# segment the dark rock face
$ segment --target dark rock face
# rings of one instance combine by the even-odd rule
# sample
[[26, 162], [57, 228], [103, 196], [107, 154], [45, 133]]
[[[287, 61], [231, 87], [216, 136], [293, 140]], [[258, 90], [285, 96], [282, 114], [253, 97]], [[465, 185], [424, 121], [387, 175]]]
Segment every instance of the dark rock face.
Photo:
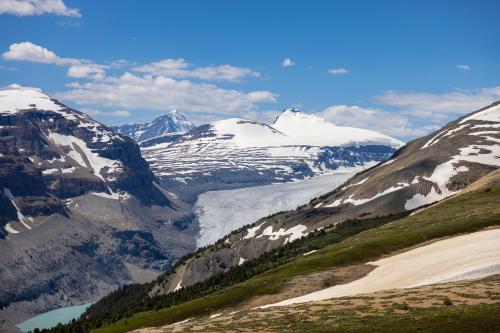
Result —
[[200, 255], [189, 259], [182, 265], [162, 284], [154, 286], [151, 293], [158, 294], [171, 292], [180, 282], [182, 286], [190, 285], [239, 264], [241, 259], [250, 260], [259, 256], [269, 250], [280, 246], [317, 228], [355, 218], [364, 218], [404, 212], [441, 200], [454, 194], [494, 170], [500, 168], [500, 101], [489, 106], [465, 116], [446, 125], [441, 129], [425, 137], [412, 141], [400, 149], [388, 160], [359, 173], [336, 190], [323, 196], [296, 210], [264, 218], [231, 234], [223, 239], [224, 246], [211, 246]]
[[[172, 261], [193, 249], [195, 229], [185, 211], [185, 204], [165, 192], [156, 185], [157, 179], [151, 171], [148, 164], [141, 156], [139, 147], [132, 139], [118, 134], [82, 113], [67, 107], [37, 90], [13, 87], [0, 91], [0, 250], [0, 284], [0, 320], [5, 320], [0, 329], [7, 329], [32, 315], [58, 307], [83, 303], [97, 299], [120, 285], [150, 279], [170, 267]], [[186, 222], [185, 230], [181, 233], [173, 223], [178, 219]]]
[[[61, 200], [84, 194], [90, 191], [111, 193], [109, 191], [124, 191], [136, 196], [144, 205], [168, 205], [168, 201], [153, 184], [154, 177], [146, 162], [141, 156], [138, 146], [130, 139], [116, 135], [107, 128], [93, 121], [83, 114], [62, 105], [59, 111], [63, 114], [33, 108], [6, 115], [0, 115], [0, 144], [1, 153], [0, 162], [2, 166], [0, 173], [0, 188], [8, 188], [14, 196], [24, 198], [18, 204], [20, 210], [30, 215], [32, 213], [43, 215], [62, 211], [64, 205]], [[99, 162], [100, 158], [116, 162], [120, 170], [102, 170], [97, 174], [92, 163]], [[70, 140], [80, 140], [88, 152], [82, 152], [80, 145], [61, 145], [49, 138], [55, 133]], [[89, 161], [87, 154], [97, 154], [96, 161]], [[67, 158], [68, 153], [76, 154], [79, 161]], [[1, 200], [5, 202], [5, 195]], [[9, 217], [13, 219], [12, 212]]]

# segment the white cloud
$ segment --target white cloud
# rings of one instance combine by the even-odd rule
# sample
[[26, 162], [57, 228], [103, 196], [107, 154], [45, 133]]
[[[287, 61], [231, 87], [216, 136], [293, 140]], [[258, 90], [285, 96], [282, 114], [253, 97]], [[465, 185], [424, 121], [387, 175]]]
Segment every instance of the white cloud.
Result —
[[165, 59], [163, 60], [143, 65], [133, 68], [134, 71], [144, 73], [156, 75], [161, 75], [174, 78], [191, 78], [212, 81], [229, 81], [234, 82], [250, 76], [257, 77], [261, 74], [248, 68], [237, 67], [225, 64], [225, 65], [202, 67], [194, 67], [183, 59]]
[[425, 93], [403, 93], [395, 91], [389, 91], [381, 95], [376, 97], [377, 101], [383, 104], [397, 107], [404, 111], [415, 112], [425, 112], [449, 114], [458, 114], [471, 112], [486, 106], [495, 101], [500, 99], [500, 86], [498, 87], [492, 87], [471, 91], [456, 91], [439, 94]]
[[[107, 76], [107, 69], [119, 70], [124, 67], [129, 67], [133, 64], [124, 60], [119, 60], [102, 65], [93, 63], [88, 60], [72, 58], [63, 58], [48, 49], [30, 42], [10, 44], [9, 50], [2, 55], [5, 60], [17, 60], [68, 66], [68, 77], [86, 79], [84, 82], [73, 82], [68, 84], [69, 90], [57, 94], [61, 99], [75, 102], [80, 105], [126, 109], [145, 109], [154, 110], [177, 109], [199, 113], [228, 114], [238, 115], [256, 109], [258, 104], [276, 102], [277, 95], [268, 91], [259, 91], [243, 92], [238, 90], [223, 88], [211, 83], [194, 82], [187, 79], [234, 82], [249, 76], [259, 76], [260, 74], [250, 69], [226, 65], [203, 67], [194, 67], [183, 59], [167, 59], [157, 62], [131, 68], [135, 73], [126, 72], [116, 76]], [[107, 115], [126, 116], [128, 111], [116, 111]]]
[[15, 43], [10, 45], [8, 50], [2, 54], [3, 59], [10, 61], [26, 61], [38, 63], [52, 64], [60, 66], [70, 66], [67, 73], [68, 77], [78, 78], [103, 79], [106, 73], [106, 69], [111, 66], [95, 64], [91, 63], [89, 60], [72, 58], [62, 58], [52, 51], [28, 41], [27, 42]]
[[317, 114], [339, 126], [349, 126], [368, 129], [380, 132], [392, 136], [400, 138], [418, 136], [422, 136], [427, 134], [438, 128], [438, 126], [425, 126], [417, 128], [413, 127], [409, 119], [402, 115], [373, 108], [365, 108], [353, 105], [335, 105], [329, 107]]
[[332, 75], [346, 74], [349, 73], [349, 70], [344, 68], [334, 68], [336, 69], [331, 69], [327, 71]]
[[469, 65], [461, 64], [463, 65], [457, 65], [457, 68], [462, 69], [460, 70], [470, 71], [471, 69]]
[[282, 63], [282, 67], [287, 67], [295, 65], [295, 63], [289, 58], [285, 58]]
[[45, 48], [27, 41], [28, 42], [15, 43], [10, 45], [8, 51], [2, 54], [3, 59], [11, 61], [11, 60], [24, 61], [61, 65], [78, 65], [82, 63], [82, 60], [71, 58], [62, 58], [58, 56], [53, 52]]
[[140, 76], [127, 72], [120, 76], [108, 77], [101, 80], [83, 83], [69, 83], [70, 90], [55, 95], [63, 100], [70, 100], [82, 105], [99, 105], [107, 107], [126, 109], [146, 109], [155, 110], [176, 109], [204, 113], [229, 114], [239, 114], [253, 110], [259, 103], [272, 103], [276, 101], [276, 94], [266, 91], [255, 91], [247, 93], [235, 90], [224, 89], [212, 84], [204, 83], [197, 83], [186, 80], [178, 80], [160, 75], [156, 76], [150, 75]]
[[69, 77], [78, 78], [82, 78], [103, 79], [105, 76], [105, 71], [108, 67], [103, 65], [91, 64], [78, 64], [70, 67], [67, 74]]
[[18, 16], [29, 16], [46, 14], [53, 14], [62, 16], [81, 17], [79, 9], [75, 8], [68, 8], [62, 0], [0, 0], [0, 14], [10, 14]]

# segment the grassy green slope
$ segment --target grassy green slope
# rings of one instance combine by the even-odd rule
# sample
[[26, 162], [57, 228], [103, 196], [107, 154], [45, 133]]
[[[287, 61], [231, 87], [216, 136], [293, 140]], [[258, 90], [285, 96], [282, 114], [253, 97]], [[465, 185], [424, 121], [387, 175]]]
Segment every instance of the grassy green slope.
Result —
[[308, 256], [300, 257], [295, 261], [213, 294], [181, 304], [160, 310], [138, 313], [129, 318], [123, 319], [111, 325], [93, 331], [96, 333], [113, 333], [124, 332], [143, 327], [164, 325], [234, 306], [255, 296], [279, 292], [286, 282], [294, 277], [325, 270], [340, 266], [369, 261], [398, 250], [410, 247], [433, 239], [476, 231], [489, 226], [500, 225], [500, 172], [494, 177], [490, 177], [489, 182], [478, 189], [458, 195], [426, 209], [416, 214], [358, 234], [339, 243], [330, 245]]

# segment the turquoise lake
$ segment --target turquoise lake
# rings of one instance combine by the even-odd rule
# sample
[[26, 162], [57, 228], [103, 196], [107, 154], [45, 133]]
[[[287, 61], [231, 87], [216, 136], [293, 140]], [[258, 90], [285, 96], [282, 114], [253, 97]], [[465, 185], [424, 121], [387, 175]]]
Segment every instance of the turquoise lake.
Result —
[[26, 332], [31, 331], [36, 328], [40, 328], [40, 329], [53, 327], [60, 323], [67, 323], [74, 319], [78, 318], [92, 303], [92, 302], [84, 304], [75, 306], [61, 308], [50, 311], [29, 319], [17, 325], [16, 325], [21, 331]]

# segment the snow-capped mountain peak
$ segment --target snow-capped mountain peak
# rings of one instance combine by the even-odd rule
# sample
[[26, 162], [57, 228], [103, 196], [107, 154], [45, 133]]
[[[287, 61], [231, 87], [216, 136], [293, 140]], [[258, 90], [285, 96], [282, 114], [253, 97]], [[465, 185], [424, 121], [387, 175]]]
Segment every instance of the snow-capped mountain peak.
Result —
[[303, 113], [293, 108], [283, 112], [273, 125], [239, 118], [234, 118], [217, 121], [196, 128], [174, 140], [167, 142], [160, 142], [142, 147], [142, 153], [156, 174], [166, 184], [171, 187], [181, 186], [183, 194], [211, 189], [218, 189], [239, 184], [252, 184], [259, 185], [277, 182], [286, 182], [336, 170], [340, 168], [357, 170], [388, 158], [402, 143], [397, 140], [373, 131], [335, 126], [317, 115]]
[[302, 122], [306, 121], [308, 122], [327, 123], [327, 120], [321, 117], [317, 116], [313, 114], [308, 114], [301, 111], [295, 108], [289, 108], [282, 111], [282, 112], [276, 119], [273, 123], [273, 127], [278, 127], [282, 126], [287, 123], [292, 122]]
[[56, 112], [62, 109], [62, 106], [54, 101], [51, 97], [41, 91], [40, 89], [36, 88], [23, 87], [17, 84], [12, 84], [0, 90], [0, 113], [16, 113], [22, 110], [33, 109], [52, 111]]
[[91, 131], [97, 136], [96, 141], [109, 142], [109, 136], [113, 134], [99, 123], [90, 118], [87, 114], [77, 111], [68, 107], [38, 88], [28, 87], [24, 87], [17, 84], [13, 84], [0, 89], [0, 115], [20, 115], [25, 112], [45, 112], [54, 113], [60, 115], [69, 121], [77, 122], [79, 127], [86, 128]]
[[189, 122], [183, 114], [176, 110], [172, 110], [156, 118], [152, 122], [141, 124], [137, 123], [124, 125], [113, 128], [120, 133], [128, 136], [139, 142], [143, 142], [155, 138], [163, 136], [183, 134], [195, 127], [191, 122]]
[[359, 128], [338, 126], [321, 117], [314, 114], [303, 113], [296, 109], [285, 109], [275, 121], [272, 126], [277, 130], [291, 138], [295, 144], [299, 143], [304, 145], [319, 146], [341, 146], [357, 144], [376, 144], [389, 145], [396, 148], [401, 147], [404, 143], [398, 140], [383, 134], [373, 131]]

